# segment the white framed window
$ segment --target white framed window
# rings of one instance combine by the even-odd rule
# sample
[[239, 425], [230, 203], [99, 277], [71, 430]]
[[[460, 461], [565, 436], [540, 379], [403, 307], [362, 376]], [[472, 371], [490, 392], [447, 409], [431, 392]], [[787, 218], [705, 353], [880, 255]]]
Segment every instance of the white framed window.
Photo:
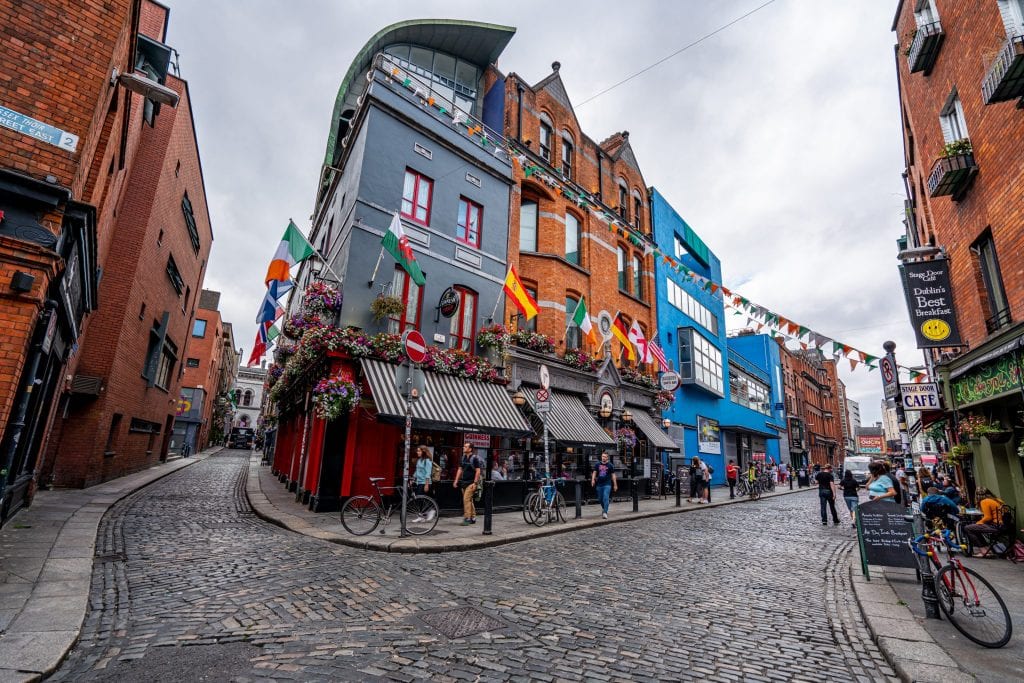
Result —
[[520, 251], [533, 252], [537, 252], [538, 214], [538, 205], [536, 201], [528, 199], [524, 199], [521, 203], [520, 212]]
[[701, 304], [685, 290], [671, 279], [666, 279], [667, 285], [667, 292], [669, 303], [708, 331], [717, 336], [718, 332], [718, 318], [706, 307]]
[[954, 88], [940, 113], [939, 119], [945, 142], [950, 143], [969, 138], [963, 107], [957, 92]]
[[721, 351], [702, 335], [693, 328], [678, 328], [679, 360], [679, 370], [683, 383], [697, 385], [719, 396], [724, 398], [724, 387]]
[[682, 239], [678, 235], [674, 235], [674, 256], [678, 259], [688, 254], [688, 251], [683, 243]]
[[940, 20], [934, 0], [918, 0], [915, 7], [914, 14], [916, 25], [920, 27]]
[[580, 223], [578, 219], [574, 214], [567, 212], [565, 215], [565, 256], [566, 260], [573, 264], [580, 265], [580, 251], [579, 247], [580, 239]]
[[1024, 34], [1024, 2], [1021, 0], [997, 0], [997, 5], [1008, 37], [1010, 38]]

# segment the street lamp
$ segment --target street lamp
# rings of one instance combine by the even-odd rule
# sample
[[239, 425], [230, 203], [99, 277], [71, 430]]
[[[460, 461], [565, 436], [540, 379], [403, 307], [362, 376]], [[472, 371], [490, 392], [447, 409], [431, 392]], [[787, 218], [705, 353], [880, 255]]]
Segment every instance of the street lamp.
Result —
[[624, 409], [621, 417], [624, 422], [628, 423], [632, 421], [633, 415], [628, 409]]
[[602, 406], [599, 411], [600, 418], [607, 419], [612, 415], [612, 409], [608, 406]]
[[517, 407], [521, 407], [525, 405], [527, 399], [521, 389], [515, 392], [512, 397], [513, 402]]
[[672, 423], [671, 419], [669, 418], [664, 418], [662, 421], [662, 427], [667, 430], [671, 427]]

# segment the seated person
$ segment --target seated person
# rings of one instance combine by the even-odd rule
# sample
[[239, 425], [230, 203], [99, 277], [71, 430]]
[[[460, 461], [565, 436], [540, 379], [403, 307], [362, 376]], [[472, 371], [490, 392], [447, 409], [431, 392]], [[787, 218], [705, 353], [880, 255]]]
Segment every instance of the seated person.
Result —
[[952, 528], [958, 518], [959, 508], [951, 499], [941, 493], [936, 487], [932, 486], [927, 490], [927, 494], [921, 501], [921, 514], [929, 521], [935, 518], [940, 518], [948, 528]]
[[979, 488], [977, 492], [979, 499], [979, 506], [983, 515], [977, 523], [968, 525], [964, 527], [976, 550], [984, 552], [987, 541], [985, 535], [999, 532], [1002, 525], [1002, 508], [1005, 503], [985, 488]]
[[944, 477], [942, 483], [942, 494], [954, 502], [955, 505], [959, 506], [965, 504], [958, 488], [953, 483], [949, 477]]

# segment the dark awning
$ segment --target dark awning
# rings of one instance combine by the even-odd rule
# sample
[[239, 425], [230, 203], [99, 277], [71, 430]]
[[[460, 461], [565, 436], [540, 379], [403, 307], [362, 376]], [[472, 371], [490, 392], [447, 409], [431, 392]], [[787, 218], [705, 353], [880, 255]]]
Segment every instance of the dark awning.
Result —
[[[528, 423], [515, 407], [507, 391], [503, 386], [429, 372], [425, 372], [425, 389], [422, 396], [413, 404], [413, 423], [419, 427], [451, 431], [479, 432], [504, 436], [528, 436], [533, 434]], [[405, 422], [405, 401], [394, 384], [398, 365], [376, 360], [362, 359], [361, 363], [381, 419], [393, 422]]]
[[649, 442], [657, 448], [670, 451], [680, 451], [680, 447], [666, 434], [655, 423], [649, 414], [641, 408], [635, 408], [631, 411], [633, 423], [647, 438]]
[[[595, 420], [580, 400], [574, 395], [551, 391], [550, 396], [551, 409], [547, 419], [548, 433], [561, 443], [587, 445], [602, 445], [613, 446], [614, 442]], [[535, 391], [524, 387], [523, 392], [534, 409], [536, 401]]]

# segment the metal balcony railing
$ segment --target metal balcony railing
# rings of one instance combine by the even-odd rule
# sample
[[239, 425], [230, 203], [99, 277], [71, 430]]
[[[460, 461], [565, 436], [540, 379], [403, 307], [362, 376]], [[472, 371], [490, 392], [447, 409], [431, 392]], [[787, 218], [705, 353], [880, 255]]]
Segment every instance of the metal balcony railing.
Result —
[[990, 334], [1008, 325], [1012, 322], [1010, 307], [1006, 307], [998, 311], [992, 316], [986, 320], [986, 328], [988, 333]]
[[916, 32], [908, 54], [908, 65], [911, 73], [922, 71], [928, 76], [937, 58], [944, 36], [939, 20], [931, 23], [920, 26]]
[[977, 172], [978, 168], [972, 153], [967, 153], [941, 157], [936, 160], [929, 175], [927, 183], [929, 195], [933, 197], [953, 195], [955, 200], [967, 187], [969, 182]]
[[994, 60], [982, 82], [983, 100], [987, 105], [1008, 100], [1024, 95], [1024, 36], [1017, 35], [1009, 38]]

